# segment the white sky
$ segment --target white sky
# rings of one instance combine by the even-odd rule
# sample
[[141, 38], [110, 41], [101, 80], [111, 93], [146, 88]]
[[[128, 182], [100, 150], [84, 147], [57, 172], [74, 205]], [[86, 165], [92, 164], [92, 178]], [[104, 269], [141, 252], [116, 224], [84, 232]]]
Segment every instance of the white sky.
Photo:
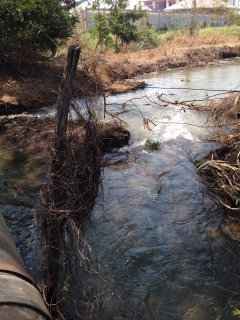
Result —
[[[130, 0], [129, 3], [129, 7], [127, 7], [131, 9], [135, 6], [134, 5], [138, 4], [140, 0]], [[78, 7], [81, 7], [83, 9], [88, 6], [88, 2], [87, 1], [85, 2]], [[103, 6], [105, 5], [101, 6], [99, 7], [105, 7]]]

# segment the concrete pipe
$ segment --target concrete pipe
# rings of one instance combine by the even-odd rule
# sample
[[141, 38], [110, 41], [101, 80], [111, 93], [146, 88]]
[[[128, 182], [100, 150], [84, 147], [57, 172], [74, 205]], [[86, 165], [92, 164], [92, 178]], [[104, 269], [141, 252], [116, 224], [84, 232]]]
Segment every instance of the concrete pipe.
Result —
[[2, 214], [0, 212], [0, 319], [9, 320], [45, 320], [50, 319], [49, 313], [41, 295], [38, 290], [33, 279], [27, 272], [15, 245]]

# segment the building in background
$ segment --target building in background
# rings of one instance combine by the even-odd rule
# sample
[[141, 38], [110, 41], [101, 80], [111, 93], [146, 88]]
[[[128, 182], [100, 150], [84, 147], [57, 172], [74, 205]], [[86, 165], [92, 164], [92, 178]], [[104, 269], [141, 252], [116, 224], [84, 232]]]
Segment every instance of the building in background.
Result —
[[228, 4], [234, 5], [235, 6], [239, 8], [240, 8], [240, 0], [228, 0], [228, 2], [227, 0]]
[[[161, 11], [180, 2], [182, 3], [185, 1], [175, 0], [157, 0], [153, 1], [149, 0], [141, 0], [140, 2], [144, 8], [149, 8], [150, 11]], [[197, 0], [197, 7], [204, 7], [202, 6], [209, 7], [216, 7], [220, 5], [220, 2], [222, 6], [223, 1], [228, 6], [229, 4], [229, 7], [234, 6], [240, 8], [240, 0], [228, 0], [224, 1], [220, 0], [210, 0], [212, 1], [204, 0]], [[188, 6], [189, 8], [189, 3], [192, 3], [192, 0], [186, 2], [188, 2]], [[210, 6], [209, 2], [211, 2]], [[180, 9], [181, 11], [181, 7], [180, 5]]]
[[192, 11], [193, 10], [194, 2], [197, 9], [200, 9], [202, 13], [209, 13], [209, 14], [213, 13], [216, 8], [220, 6], [226, 8], [226, 12], [228, 10], [235, 10], [239, 9], [237, 7], [222, 0], [194, 0], [196, 1], [190, 0], [183, 0], [171, 6], [165, 8], [164, 11], [166, 12], [170, 12], [172, 11], [181, 13], [186, 12]]
[[[145, 7], [147, 7], [152, 11], [161, 11], [166, 8], [174, 4], [179, 2], [179, 0], [157, 0], [153, 1], [149, 0], [140, 0], [141, 4]], [[236, 1], [240, 1], [240, 0], [236, 0]], [[233, 1], [235, 0], [231, 0]]]

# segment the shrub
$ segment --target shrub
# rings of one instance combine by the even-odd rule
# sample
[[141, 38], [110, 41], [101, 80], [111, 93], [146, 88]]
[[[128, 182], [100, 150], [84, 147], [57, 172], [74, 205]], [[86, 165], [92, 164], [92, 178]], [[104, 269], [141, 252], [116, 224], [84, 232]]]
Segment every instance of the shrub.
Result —
[[158, 150], [159, 146], [160, 146], [160, 142], [158, 141], [154, 141], [149, 138], [148, 138], [145, 143], [145, 146], [151, 149], [152, 150]]

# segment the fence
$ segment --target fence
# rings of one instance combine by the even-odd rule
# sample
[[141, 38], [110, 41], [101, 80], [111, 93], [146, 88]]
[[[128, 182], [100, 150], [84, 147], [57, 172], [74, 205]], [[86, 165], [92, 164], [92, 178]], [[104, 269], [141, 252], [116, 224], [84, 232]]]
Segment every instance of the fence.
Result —
[[[157, 12], [152, 12], [148, 13], [148, 20], [149, 24], [153, 26], [158, 30], [165, 30], [172, 26], [175, 28], [182, 28], [189, 25], [189, 22], [191, 18], [191, 14], [187, 13], [166, 13], [162, 11]], [[196, 24], [201, 22], [203, 27], [216, 26], [221, 26], [227, 23], [227, 19], [224, 15], [216, 21], [212, 22], [213, 14], [209, 13], [199, 13], [196, 15], [195, 22]], [[92, 29], [94, 26], [94, 21], [93, 17], [97, 12], [87, 8], [78, 12], [82, 15], [82, 19], [85, 23], [87, 29]], [[108, 12], [108, 9], [100, 9], [99, 12]]]

